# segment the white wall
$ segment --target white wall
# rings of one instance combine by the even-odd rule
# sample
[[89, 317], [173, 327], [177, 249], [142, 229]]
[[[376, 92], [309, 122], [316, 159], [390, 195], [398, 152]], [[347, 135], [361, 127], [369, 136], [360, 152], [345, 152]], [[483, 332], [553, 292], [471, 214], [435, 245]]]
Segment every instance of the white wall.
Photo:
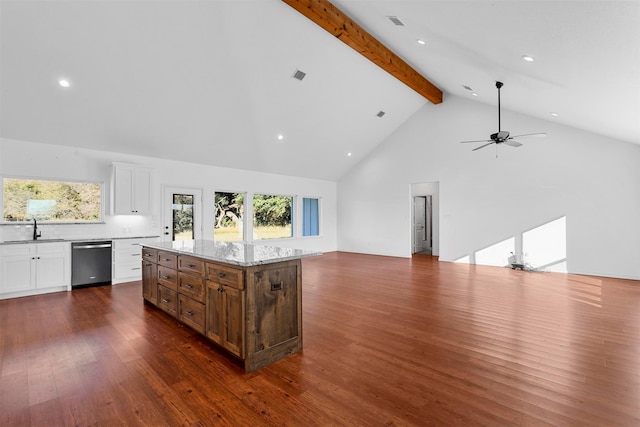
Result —
[[[204, 238], [213, 238], [213, 200], [215, 191], [247, 192], [321, 198], [321, 236], [317, 237], [265, 240], [257, 243], [322, 251], [336, 251], [336, 182], [301, 178], [210, 166], [115, 153], [80, 149], [63, 146], [2, 139], [0, 143], [0, 175], [80, 180], [104, 181], [108, 201], [111, 162], [122, 162], [143, 165], [153, 168], [152, 201], [154, 212], [152, 216], [106, 216], [105, 224], [85, 225], [39, 225], [44, 237], [53, 238], [118, 237], [149, 235], [160, 235], [162, 231], [161, 204], [162, 185], [203, 189], [204, 223]], [[28, 235], [30, 228], [6, 225], [0, 227], [0, 240], [11, 240]]]
[[[502, 110], [502, 126], [513, 134], [548, 132], [549, 137], [522, 139], [524, 147], [491, 146], [475, 152], [470, 151], [477, 145], [458, 142], [486, 138], [497, 129], [497, 109], [456, 97], [449, 97], [440, 105], [426, 105], [400, 127], [369, 156], [338, 181], [338, 250], [407, 257], [411, 254], [411, 183], [439, 182], [440, 219], [439, 240], [440, 261], [458, 260], [506, 266], [509, 250], [521, 251], [525, 246], [530, 258], [549, 261], [549, 254], [554, 254], [550, 270], [615, 277], [640, 279], [640, 146]], [[562, 227], [544, 226], [551, 223]]]

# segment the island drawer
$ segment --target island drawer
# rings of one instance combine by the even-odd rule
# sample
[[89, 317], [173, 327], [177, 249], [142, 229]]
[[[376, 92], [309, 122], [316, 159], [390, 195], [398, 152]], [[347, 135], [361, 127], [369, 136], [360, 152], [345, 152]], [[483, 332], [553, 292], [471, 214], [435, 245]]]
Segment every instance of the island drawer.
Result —
[[200, 259], [193, 257], [180, 255], [178, 258], [178, 269], [181, 271], [190, 273], [195, 274], [200, 276], [204, 276], [204, 261]]
[[190, 298], [180, 294], [178, 296], [178, 305], [179, 303], [178, 316], [179, 320], [190, 326], [201, 334], [205, 334], [205, 305]]
[[158, 253], [157, 249], [153, 249], [144, 247], [142, 249], [142, 259], [153, 263], [157, 263], [158, 261], [157, 257]]
[[158, 307], [174, 317], [177, 317], [178, 304], [177, 291], [169, 289], [163, 286], [159, 285], [158, 288]]
[[205, 282], [204, 278], [195, 276], [181, 272], [178, 272], [178, 291], [182, 294], [201, 302], [204, 302], [205, 290]]
[[158, 277], [157, 279], [158, 283], [166, 287], [174, 290], [178, 290], [178, 275], [176, 270], [165, 267], [160, 265], [158, 268]]
[[159, 252], [158, 253], [158, 264], [168, 267], [168, 268], [177, 269], [177, 260], [178, 256], [175, 254], [167, 252], [161, 251]]
[[243, 270], [232, 268], [218, 264], [208, 263], [206, 265], [206, 271], [207, 277], [210, 281], [232, 287], [236, 289], [243, 290], [244, 288], [244, 277]]

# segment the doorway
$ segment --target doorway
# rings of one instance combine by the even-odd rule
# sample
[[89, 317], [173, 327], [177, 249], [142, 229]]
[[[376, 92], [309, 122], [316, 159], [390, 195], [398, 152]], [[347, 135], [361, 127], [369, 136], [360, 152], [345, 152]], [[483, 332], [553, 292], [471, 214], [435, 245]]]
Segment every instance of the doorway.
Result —
[[429, 254], [435, 256], [439, 256], [439, 182], [411, 183], [411, 219], [411, 253]]
[[201, 207], [202, 193], [201, 189], [171, 187], [163, 187], [163, 241], [177, 241], [202, 239], [202, 211]]
[[433, 227], [433, 221], [432, 216], [433, 208], [432, 195], [427, 195], [425, 196], [414, 196], [414, 224], [413, 228], [414, 238], [414, 248], [413, 253], [427, 254], [431, 255], [433, 251], [433, 235], [432, 231]]

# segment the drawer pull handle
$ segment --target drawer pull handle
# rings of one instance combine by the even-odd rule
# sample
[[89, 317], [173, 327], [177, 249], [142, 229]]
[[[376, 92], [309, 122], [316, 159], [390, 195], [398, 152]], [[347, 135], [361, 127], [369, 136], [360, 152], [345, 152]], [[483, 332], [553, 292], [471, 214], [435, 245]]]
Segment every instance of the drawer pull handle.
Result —
[[192, 264], [187, 264], [187, 267], [190, 268], [196, 268], [196, 265]]
[[221, 287], [220, 287], [216, 290], [220, 293], [224, 292], [224, 289]]
[[160, 277], [164, 280], [168, 280], [169, 278], [169, 276], [164, 275]]
[[162, 261], [169, 261], [171, 260], [167, 258], [163, 258]]
[[185, 314], [188, 316], [193, 316], [194, 313], [191, 311], [187, 311]]
[[145, 253], [144, 256], [147, 257], [151, 257], [152, 255], [148, 253]]
[[139, 270], [142, 268], [140, 267], [133, 267], [135, 268], [131, 268], [131, 270]]
[[184, 287], [190, 289], [191, 289], [194, 287], [190, 284], [185, 284]]
[[162, 302], [164, 303], [168, 303], [171, 301], [167, 299], [162, 299]]
[[137, 256], [139, 255], [137, 254], [132, 254], [130, 256], [138, 257]]
[[219, 272], [218, 275], [219, 278], [223, 278], [227, 275], [225, 273], [221, 272]]
[[278, 283], [271, 283], [271, 291], [282, 290], [283, 288], [283, 281], [282, 281]]

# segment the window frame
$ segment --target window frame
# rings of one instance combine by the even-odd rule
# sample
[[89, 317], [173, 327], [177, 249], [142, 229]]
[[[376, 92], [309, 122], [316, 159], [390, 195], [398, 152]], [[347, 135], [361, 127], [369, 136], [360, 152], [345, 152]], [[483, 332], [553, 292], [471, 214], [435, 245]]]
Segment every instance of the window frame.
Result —
[[106, 184], [104, 180], [92, 180], [74, 179], [16, 175], [2, 174], [0, 178], [2, 186], [2, 197], [0, 197], [0, 210], [3, 214], [0, 220], [0, 226], [22, 225], [31, 224], [33, 220], [21, 221], [5, 221], [4, 214], [4, 188], [6, 179], [15, 179], [37, 181], [50, 181], [68, 183], [76, 183], [95, 184], [99, 185], [100, 191], [100, 219], [93, 221], [83, 221], [79, 220], [73, 221], [51, 221], [43, 219], [38, 219], [39, 224], [59, 225], [74, 224], [105, 224], [107, 195], [106, 192]]
[[[216, 217], [215, 198], [217, 193], [234, 194], [243, 194], [243, 215], [241, 219], [242, 221], [242, 240], [234, 240], [230, 242], [249, 242], [248, 237], [253, 228], [253, 215], [252, 202], [250, 211], [252, 222], [251, 220], [251, 225], [248, 224], [246, 219], [248, 211], [247, 210], [247, 200], [249, 199], [253, 202], [253, 194], [246, 191], [232, 191], [218, 190], [214, 189], [213, 194], [213, 199], [214, 203], [213, 210], [213, 222], [212, 239], [215, 241], [220, 241], [215, 238], [215, 229]], [[249, 226], [251, 229], [248, 229]]]
[[[261, 242], [289, 240], [297, 238], [298, 231], [297, 230], [297, 196], [288, 194], [277, 194], [265, 192], [252, 192], [248, 193], [251, 197], [251, 242]], [[290, 236], [284, 237], [260, 238], [256, 237], [255, 225], [255, 221], [254, 198], [256, 195], [261, 196], [269, 196], [286, 197], [291, 199], [290, 216], [290, 225], [291, 231]], [[246, 216], [246, 209], [247, 207], [245, 199], [245, 218]]]
[[[300, 206], [300, 214], [299, 212], [300, 220], [300, 233], [299, 237], [303, 239], [322, 237], [322, 197], [318, 196], [300, 196], [301, 201]], [[318, 230], [317, 234], [309, 235], [304, 235], [304, 223], [305, 219], [304, 210], [304, 204], [305, 199], [312, 199], [317, 200], [317, 222]]]

